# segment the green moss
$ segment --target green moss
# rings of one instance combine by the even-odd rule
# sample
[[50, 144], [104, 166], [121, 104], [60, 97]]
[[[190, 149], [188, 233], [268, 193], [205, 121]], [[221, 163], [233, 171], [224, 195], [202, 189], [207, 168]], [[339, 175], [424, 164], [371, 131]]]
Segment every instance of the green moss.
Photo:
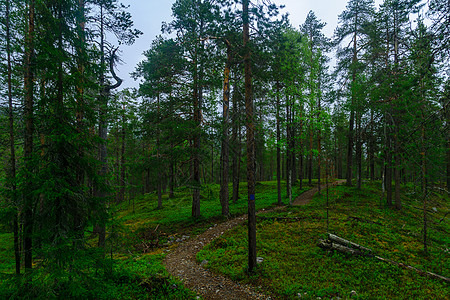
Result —
[[[404, 269], [378, 261], [374, 258], [350, 257], [336, 253], [324, 251], [316, 246], [317, 240], [326, 234], [326, 192], [322, 191], [322, 195], [316, 195], [309, 205], [298, 207], [287, 207], [282, 211], [272, 212], [270, 216], [299, 217], [306, 218], [300, 221], [266, 220], [259, 222], [257, 229], [257, 240], [258, 256], [263, 257], [264, 261], [259, 267], [257, 277], [248, 277], [245, 272], [246, 262], [247, 238], [245, 225], [226, 233], [198, 253], [198, 260], [208, 260], [208, 268], [244, 282], [251, 282], [259, 286], [267, 287], [267, 292], [279, 297], [298, 300], [298, 294], [302, 293], [302, 299], [330, 298], [338, 296], [342, 298], [349, 297], [352, 290], [357, 291], [359, 299], [444, 299], [450, 297], [448, 284], [422, 276], [413, 271]], [[422, 213], [411, 207], [414, 200], [404, 198], [404, 210], [398, 212], [379, 205], [380, 189], [378, 184], [368, 184], [361, 190], [339, 186], [329, 190], [329, 218], [330, 231], [355, 242], [373, 249], [377, 255], [450, 277], [449, 253], [441, 250], [449, 245], [450, 238], [436, 231], [430, 231], [434, 241], [428, 255], [423, 254], [421, 240], [413, 233], [420, 232], [421, 224], [418, 218]], [[441, 212], [449, 211], [448, 202], [443, 200], [440, 204]], [[438, 220], [443, 217], [443, 213], [438, 213], [429, 217]], [[450, 231], [447, 221], [444, 231]], [[359, 221], [348, 217], [358, 217]]]

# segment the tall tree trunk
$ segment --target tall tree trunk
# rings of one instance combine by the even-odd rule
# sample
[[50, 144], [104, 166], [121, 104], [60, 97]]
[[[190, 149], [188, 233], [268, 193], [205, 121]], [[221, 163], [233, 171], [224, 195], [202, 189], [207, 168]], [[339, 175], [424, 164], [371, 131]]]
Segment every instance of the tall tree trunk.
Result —
[[[385, 150], [385, 155], [386, 159], [385, 168], [385, 176], [386, 198], [387, 204], [390, 208], [392, 205], [392, 160], [391, 145], [391, 141], [390, 124], [389, 120], [386, 120], [387, 125], [387, 128], [385, 128], [385, 140], [386, 138], [385, 145], [386, 143]], [[386, 119], [390, 118], [386, 115]]]
[[446, 173], [447, 181], [447, 190], [450, 191], [450, 136], [447, 139], [447, 175]]
[[126, 127], [125, 110], [125, 104], [123, 104], [122, 122], [121, 143], [121, 147], [120, 168], [120, 194], [119, 201], [123, 203], [125, 196], [125, 173], [126, 175], [125, 168], [126, 158], [125, 154], [126, 146], [126, 132], [125, 125]]
[[394, 144], [394, 159], [395, 163], [394, 174], [394, 179], [395, 185], [394, 196], [395, 208], [399, 211], [402, 207], [401, 199], [400, 194], [401, 177], [400, 174], [400, 150], [398, 133], [398, 123], [395, 127]]
[[[291, 128], [290, 132], [291, 138], [291, 147], [290, 145], [291, 153], [291, 183], [296, 181], [297, 176], [296, 159], [296, 150], [295, 152], [296, 146], [296, 140], [295, 138], [297, 133], [296, 130], [294, 121], [295, 119], [295, 111], [296, 113], [295, 107], [293, 102], [290, 110], [291, 114]], [[292, 187], [291, 189], [291, 194], [292, 192]]]
[[251, 56], [250, 52], [249, 41], [250, 36], [249, 29], [250, 22], [249, 17], [249, 0], [243, 0], [243, 44], [245, 52], [244, 56], [245, 74], [245, 96], [246, 116], [247, 138], [247, 172], [248, 194], [248, 272], [252, 273], [257, 266], [256, 261], [256, 222], [255, 199], [255, 145], [254, 132], [255, 128], [254, 121], [252, 91]]
[[169, 170], [170, 168], [169, 186], [170, 191], [169, 192], [169, 198], [173, 198], [174, 194], [175, 178], [175, 174], [174, 170], [175, 168], [173, 160], [171, 160], [170, 163]]
[[157, 99], [157, 118], [158, 120], [156, 132], [156, 144], [158, 173], [157, 178], [157, 190], [158, 200], [157, 208], [160, 209], [163, 207], [162, 202], [162, 185], [163, 175], [162, 177], [163, 170], [163, 166], [161, 166], [161, 162], [162, 160], [160, 156], [160, 131], [159, 126], [161, 118], [160, 117], [160, 95], [158, 92]]
[[233, 164], [232, 168], [233, 188], [233, 203], [237, 203], [239, 196], [240, 171], [241, 149], [240, 132], [240, 128], [239, 105], [237, 88], [235, 83], [233, 95], [233, 123], [232, 130], [233, 152]]
[[321, 104], [321, 83], [319, 79], [318, 90], [319, 90], [318, 103], [318, 115], [317, 120], [319, 123], [319, 127], [317, 135], [318, 164], [317, 168], [318, 172], [318, 192], [320, 195], [321, 189], [321, 153]]
[[[108, 110], [108, 100], [111, 90], [118, 88], [122, 84], [122, 80], [117, 76], [114, 70], [114, 62], [115, 54], [118, 49], [113, 50], [109, 59], [109, 66], [110, 72], [116, 83], [111, 85], [106, 83], [106, 60], [105, 55], [104, 14], [103, 16], [104, 11], [103, 4], [100, 4], [100, 53], [101, 71], [99, 83], [101, 89], [99, 97], [99, 137], [100, 141], [99, 148], [99, 158], [100, 166], [99, 175], [101, 178], [105, 178], [108, 171], [107, 156], [107, 144], [108, 122], [107, 118]], [[105, 248], [106, 232], [106, 219], [102, 219], [98, 225], [98, 247]], [[104, 188], [97, 188], [96, 195], [101, 202], [101, 206], [104, 210], [106, 207], [106, 201], [107, 195]]]
[[369, 138], [368, 153], [369, 163], [370, 179], [372, 181], [376, 180], [375, 179], [375, 169], [374, 142], [374, 132], [373, 127], [374, 121], [373, 110], [371, 110], [370, 132]]
[[[57, 78], [56, 86], [57, 90], [56, 107], [55, 113], [57, 118], [65, 124], [64, 109], [64, 99], [63, 76], [63, 57], [64, 53], [63, 42], [63, 26], [62, 11], [61, 2], [58, 2], [58, 38], [58, 54], [56, 61], [58, 61]], [[57, 196], [54, 202], [55, 222], [56, 228], [53, 234], [58, 238], [54, 239], [57, 249], [62, 245], [63, 240], [57, 236], [64, 235], [65, 231], [63, 222], [64, 212], [63, 208], [64, 204], [64, 198], [60, 196]], [[58, 160], [59, 168], [67, 172], [67, 165], [64, 164], [64, 159], [65, 153], [61, 149], [61, 147], [58, 147]], [[65, 141], [60, 141], [56, 143], [65, 143]]]
[[[77, 42], [76, 46], [77, 60], [77, 67], [76, 92], [76, 128], [78, 133], [83, 139], [84, 127], [84, 102], [85, 70], [85, 0], [78, 0], [78, 8], [76, 16], [77, 28]], [[84, 238], [84, 225], [85, 227], [84, 217], [80, 211], [76, 211], [74, 216], [75, 230], [77, 236], [74, 245], [76, 248], [82, 247], [82, 241]], [[80, 187], [84, 185], [85, 181], [85, 171], [81, 168], [77, 168], [76, 173], [77, 183]], [[85, 150], [81, 142], [78, 151], [78, 155], [79, 159], [83, 159]]]
[[446, 99], [445, 97], [444, 100], [444, 112], [446, 120], [447, 130], [447, 167], [446, 178], [447, 190], [450, 191], [450, 86], [447, 91]]
[[201, 213], [200, 212], [200, 161], [199, 157], [200, 145], [200, 135], [198, 131], [200, 130], [201, 114], [200, 108], [199, 93], [198, 62], [194, 60], [194, 75], [193, 98], [194, 116], [193, 118], [196, 128], [194, 129], [193, 144], [192, 170], [193, 184], [194, 185], [193, 190], [192, 215], [195, 218], [199, 218]]
[[[13, 103], [12, 94], [12, 82], [11, 49], [10, 18], [10, 0], [6, 0], [5, 5], [6, 48], [7, 56], [7, 74], [8, 104], [9, 124], [10, 158], [10, 170], [8, 170], [11, 187], [11, 201], [13, 206], [18, 210], [16, 176], [16, 167], [15, 144]], [[14, 213], [13, 221], [15, 266], [16, 274], [20, 274], [21, 268], [21, 264], [19, 246], [19, 236], [18, 215], [18, 211]]]
[[[107, 92], [105, 88], [106, 83], [105, 80], [105, 54], [104, 37], [103, 8], [103, 4], [100, 7], [101, 20], [100, 21], [101, 38], [100, 45], [101, 59], [100, 57], [102, 70], [100, 77], [100, 88], [101, 88], [99, 100], [99, 138], [100, 138], [99, 153], [100, 169], [99, 173], [100, 177], [104, 178], [107, 173], [107, 109], [108, 105]], [[106, 220], [101, 220], [98, 230], [99, 230], [98, 245], [99, 247], [104, 248], [105, 244], [106, 234], [106, 229], [105, 224]], [[97, 188], [97, 196], [103, 203], [106, 199], [106, 194], [103, 188]], [[103, 207], [107, 204], [102, 203]]]
[[[356, 150], [357, 170], [357, 188], [361, 190], [362, 182], [362, 144], [361, 123], [361, 113], [358, 111], [356, 117]], [[358, 109], [359, 111], [359, 106], [358, 104]]]
[[33, 107], [34, 105], [34, 72], [33, 68], [35, 59], [34, 43], [35, 27], [35, 0], [29, 0], [28, 5], [28, 25], [25, 43], [24, 85], [25, 89], [24, 110], [25, 127], [24, 148], [24, 157], [26, 173], [25, 182], [24, 201], [23, 205], [24, 217], [23, 233], [24, 237], [24, 261], [25, 271], [28, 272], [32, 269], [32, 246], [33, 224], [33, 187], [31, 175], [33, 172], [33, 164], [32, 160], [33, 154], [34, 117]]
[[291, 114], [290, 107], [291, 109], [289, 96], [286, 93], [286, 197], [289, 198], [291, 197], [291, 182], [292, 164], [291, 166], [292, 161], [291, 157], [292, 149], [290, 148], [291, 144]]
[[[427, 228], [428, 230], [427, 217], [427, 196], [428, 198], [427, 181], [426, 151], [425, 142], [425, 128], [422, 122], [421, 131], [421, 178], [423, 202], [423, 234], [424, 252], [427, 253], [428, 251], [427, 241], [428, 235]], [[423, 114], [422, 115], [422, 120], [426, 120]]]
[[[313, 135], [312, 126], [310, 123], [309, 128], [309, 142], [308, 161], [308, 182], [310, 186], [312, 185], [313, 169]], [[311, 119], [310, 122], [312, 121]]]
[[280, 105], [280, 84], [278, 81], [276, 84], [276, 90], [277, 88], [276, 95], [276, 124], [277, 146], [277, 151], [276, 149], [277, 155], [277, 193], [278, 205], [282, 205], [281, 190], [281, 149], [280, 145], [281, 141], [281, 132]]
[[[299, 188], [301, 189], [303, 188], [304, 170], [304, 165], [303, 146], [303, 139], [300, 139], [299, 143], [299, 161], [298, 172], [299, 184]], [[303, 128], [303, 123], [302, 119], [303, 115], [303, 107], [301, 107], [299, 111], [300, 117], [299, 115], [300, 122], [299, 120], [299, 125], [298, 136], [301, 136]]]
[[[346, 186], [352, 186], [352, 177], [353, 155], [354, 133], [354, 125], [355, 113], [354, 106], [356, 101], [355, 96], [353, 89], [352, 89], [350, 113], [349, 126], [348, 137], [347, 160], [347, 171]], [[357, 53], [357, 34], [356, 30], [353, 39], [353, 51], [352, 64], [354, 67], [358, 60]], [[356, 80], [356, 70], [357, 69], [353, 68], [352, 73], [352, 84], [354, 84]], [[356, 13], [355, 18], [355, 28], [358, 21], [358, 16]]]
[[220, 195], [220, 200], [222, 207], [222, 215], [226, 217], [229, 213], [229, 191], [228, 187], [229, 167], [229, 140], [228, 136], [229, 120], [229, 109], [230, 87], [230, 70], [232, 57], [231, 54], [231, 46], [228, 41], [226, 41], [227, 47], [227, 60], [224, 72], [223, 93], [223, 121], [222, 138], [221, 161], [221, 165], [222, 173]]

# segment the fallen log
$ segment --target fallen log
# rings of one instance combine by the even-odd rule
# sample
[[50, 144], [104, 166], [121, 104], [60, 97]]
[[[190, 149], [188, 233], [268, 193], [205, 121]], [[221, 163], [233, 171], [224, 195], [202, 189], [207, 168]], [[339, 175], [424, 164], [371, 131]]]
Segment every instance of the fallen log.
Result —
[[427, 276], [431, 278], [438, 279], [445, 281], [449, 283], [450, 283], [450, 278], [445, 277], [434, 273], [418, 269], [414, 267], [401, 263], [388, 259], [377, 256], [375, 256], [375, 258], [381, 261], [398, 266], [405, 269], [412, 270], [423, 276]]
[[372, 250], [355, 243], [342, 238], [336, 235], [328, 233], [328, 239], [334, 242], [350, 248], [354, 248], [357, 249], [362, 252], [372, 253]]
[[320, 239], [317, 245], [322, 249], [333, 250], [346, 254], [351, 255], [365, 256], [374, 257], [378, 260], [406, 269], [414, 271], [420, 275], [430, 277], [430, 278], [442, 280], [450, 284], [450, 278], [434, 273], [418, 269], [414, 267], [398, 262], [378, 256], [372, 254], [372, 250], [352, 242], [344, 239], [332, 234], [328, 234], [328, 239], [324, 240]]
[[353, 249], [338, 243], [334, 243], [329, 240], [319, 240], [318, 245], [320, 248], [330, 250], [335, 250], [342, 253], [350, 255], [354, 255], [367, 256], [368, 254], [361, 251], [357, 249]]

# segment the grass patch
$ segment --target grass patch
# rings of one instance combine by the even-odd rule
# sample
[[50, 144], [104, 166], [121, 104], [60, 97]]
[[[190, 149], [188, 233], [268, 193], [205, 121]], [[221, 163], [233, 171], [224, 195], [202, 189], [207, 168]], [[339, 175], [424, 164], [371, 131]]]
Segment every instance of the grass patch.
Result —
[[[30, 276], [17, 276], [9, 274], [0, 274], [0, 299], [7, 299], [134, 299], [195, 299], [196, 294], [188, 290], [179, 282], [170, 277], [162, 264], [163, 254], [155, 254], [147, 255], [137, 258], [127, 258], [123, 257], [107, 262], [109, 264], [103, 268], [93, 265], [92, 269], [86, 268], [73, 270], [69, 273], [65, 270], [59, 270], [55, 267], [49, 268], [51, 272], [42, 268], [36, 268]], [[80, 258], [78, 262], [82, 263], [86, 256]]]
[[[228, 218], [222, 216], [219, 195], [220, 185], [204, 185], [201, 191], [201, 218], [195, 219], [191, 216], [192, 190], [185, 188], [179, 189], [171, 199], [166, 195], [163, 196], [163, 209], [157, 209], [157, 197], [156, 193], [147, 194], [136, 198], [134, 204], [130, 203], [123, 203], [117, 207], [116, 218], [120, 224], [124, 227], [127, 235], [134, 238], [128, 239], [126, 246], [130, 248], [130, 243], [139, 243], [142, 232], [147, 232], [154, 231], [157, 236], [159, 244], [164, 244], [170, 237], [186, 235], [198, 235], [207, 229], [213, 224], [226, 220]], [[268, 182], [259, 182], [256, 186], [256, 209], [258, 210], [271, 208], [277, 206], [277, 184], [275, 180]], [[229, 205], [230, 217], [245, 214], [247, 213], [247, 184], [244, 182], [240, 184], [239, 199], [236, 204], [230, 201]], [[311, 188], [306, 186], [301, 190], [297, 187], [293, 187], [293, 198]], [[284, 203], [288, 203], [285, 193], [285, 187], [283, 184], [282, 197]]]
[[[112, 252], [112, 259], [95, 260], [95, 253], [87, 253], [95, 250], [96, 236], [88, 240], [89, 246], [86, 253], [75, 256], [76, 270], [62, 270], [58, 271], [54, 268], [40, 268], [37, 264], [32, 275], [32, 284], [27, 283], [24, 277], [17, 277], [13, 274], [14, 268], [13, 235], [4, 227], [0, 227], [0, 298], [67, 299], [73, 298], [84, 299], [196, 299], [195, 293], [189, 291], [179, 282], [168, 274], [163, 265], [164, 251], [160, 247], [166, 243], [184, 235], [197, 235], [216, 223], [226, 219], [221, 214], [218, 185], [204, 185], [201, 191], [201, 207], [202, 217], [194, 220], [191, 216], [192, 190], [185, 188], [178, 189], [173, 198], [169, 199], [167, 194], [163, 196], [163, 209], [157, 209], [157, 194], [152, 193], [137, 197], [131, 202], [125, 202], [114, 207], [114, 216], [108, 227], [107, 247], [108, 257]], [[277, 199], [276, 181], [271, 182], [262, 182], [257, 184], [257, 210], [275, 206]], [[240, 198], [237, 203], [230, 202], [230, 216], [240, 215], [247, 212], [247, 183], [241, 183]], [[304, 191], [294, 187], [294, 197]], [[284, 203], [288, 202], [283, 193]], [[45, 272], [51, 269], [52, 273]]]
[[[341, 297], [346, 298], [355, 290], [359, 299], [448, 299], [450, 295], [447, 283], [427, 278], [409, 270], [405, 270], [379, 261], [373, 258], [351, 257], [332, 252], [326, 252], [316, 246], [317, 240], [326, 234], [326, 193], [323, 189], [322, 195], [317, 195], [309, 205], [298, 207], [288, 207], [283, 211], [279, 211], [269, 214], [273, 216], [294, 217], [306, 217], [302, 221], [268, 220], [259, 221], [257, 228], [257, 238], [258, 256], [264, 258], [263, 263], [259, 265], [256, 276], [249, 276], [245, 273], [247, 260], [247, 233], [246, 224], [226, 233], [199, 252], [197, 257], [199, 261], [208, 260], [208, 267], [233, 279], [268, 288], [267, 292], [278, 298], [297, 299], [299, 294], [305, 299]], [[448, 221], [436, 224], [430, 232], [432, 240], [429, 253], [425, 256], [420, 238], [421, 226], [420, 217], [422, 213], [413, 207], [419, 204], [415, 197], [404, 197], [404, 209], [400, 212], [380, 206], [380, 185], [375, 183], [365, 184], [362, 190], [340, 186], [329, 189], [329, 231], [350, 240], [373, 249], [377, 255], [411, 265], [418, 268], [450, 277], [449, 253], [448, 249], [450, 242]], [[447, 200], [439, 202], [439, 211], [430, 215], [430, 222], [440, 220], [449, 208]], [[361, 220], [349, 218], [356, 217]]]

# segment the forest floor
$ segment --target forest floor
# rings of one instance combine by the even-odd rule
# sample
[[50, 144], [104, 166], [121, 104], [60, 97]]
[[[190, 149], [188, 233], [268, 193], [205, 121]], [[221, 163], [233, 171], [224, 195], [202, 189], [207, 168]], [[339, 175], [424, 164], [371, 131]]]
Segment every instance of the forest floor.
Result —
[[[263, 294], [255, 287], [251, 285], [238, 283], [228, 278], [213, 272], [203, 267], [208, 261], [204, 261], [199, 264], [196, 259], [197, 253], [207, 245], [228, 231], [247, 221], [247, 215], [241, 215], [211, 227], [201, 234], [180, 244], [177, 248], [171, 250], [165, 258], [164, 263], [168, 272], [172, 275], [179, 278], [186, 287], [196, 292], [205, 299], [271, 299], [271, 297]], [[313, 198], [318, 191], [318, 187], [314, 187], [296, 197], [293, 203], [296, 206], [308, 204]], [[283, 208], [283, 206], [279, 206], [272, 209], [259, 211], [258, 215], [264, 213], [272, 212]], [[337, 181], [333, 184], [339, 184], [344, 181]], [[325, 188], [324, 183], [320, 187]]]

